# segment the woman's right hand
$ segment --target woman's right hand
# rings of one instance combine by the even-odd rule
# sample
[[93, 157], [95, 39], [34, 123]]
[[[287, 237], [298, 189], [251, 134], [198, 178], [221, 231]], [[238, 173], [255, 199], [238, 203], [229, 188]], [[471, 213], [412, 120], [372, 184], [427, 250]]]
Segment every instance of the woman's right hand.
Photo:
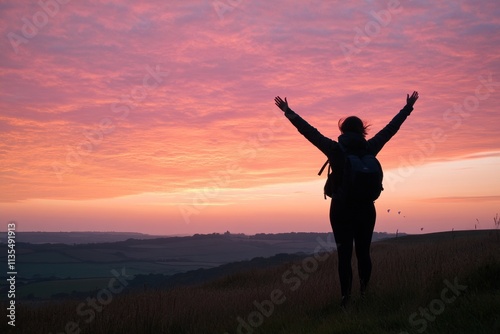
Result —
[[417, 91], [414, 91], [410, 97], [408, 93], [407, 96], [407, 106], [412, 107], [413, 107], [414, 103], [415, 103], [419, 96]]

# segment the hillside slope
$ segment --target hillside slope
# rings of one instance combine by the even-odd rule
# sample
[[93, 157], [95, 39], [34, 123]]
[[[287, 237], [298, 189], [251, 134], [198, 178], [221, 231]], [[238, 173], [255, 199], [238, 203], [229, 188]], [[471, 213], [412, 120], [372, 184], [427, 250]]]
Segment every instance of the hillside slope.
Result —
[[[115, 293], [100, 291], [94, 296], [95, 308], [84, 299], [45, 304], [43, 308], [33, 304], [21, 305], [18, 310], [20, 319], [31, 319], [16, 328], [16, 333], [63, 332], [65, 327], [83, 333], [241, 333], [325, 333], [498, 333], [500, 329], [500, 251], [500, 231], [470, 231], [405, 237], [380, 242], [373, 245], [372, 251], [374, 267], [369, 294], [364, 300], [359, 299], [356, 270], [354, 265], [354, 281], [353, 302], [345, 312], [338, 307], [339, 300], [336, 252], [330, 252], [306, 256], [300, 260], [265, 268], [239, 272], [205, 284], [164, 290], [146, 290], [127, 293], [126, 285], [122, 291]], [[1, 331], [5, 332], [9, 329], [2, 324]]]

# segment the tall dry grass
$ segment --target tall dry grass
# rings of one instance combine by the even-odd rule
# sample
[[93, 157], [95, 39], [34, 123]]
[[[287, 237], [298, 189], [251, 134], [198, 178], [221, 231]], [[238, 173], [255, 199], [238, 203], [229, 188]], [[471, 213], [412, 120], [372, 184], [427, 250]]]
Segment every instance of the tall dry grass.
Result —
[[[67, 300], [36, 306], [29, 303], [21, 303], [17, 310], [17, 325], [14, 331], [2, 323], [2, 332], [31, 333], [61, 333], [69, 321], [78, 322], [80, 333], [108, 334], [117, 333], [169, 333], [173, 334], [192, 333], [237, 333], [238, 325], [237, 316], [247, 320], [249, 315], [257, 310], [253, 301], [270, 300], [272, 291], [278, 289], [282, 291], [285, 301], [279, 305], [275, 305], [271, 315], [263, 318], [262, 324], [251, 330], [256, 333], [398, 333], [408, 327], [408, 316], [419, 307], [427, 305], [433, 298], [438, 298], [443, 287], [443, 280], [453, 281], [455, 277], [468, 286], [467, 294], [431, 325], [437, 328], [444, 323], [454, 326], [453, 317], [456, 312], [474, 313], [478, 303], [486, 303], [485, 310], [479, 307], [479, 311], [487, 314], [490, 307], [500, 307], [498, 285], [492, 277], [500, 273], [500, 243], [495, 231], [487, 232], [481, 233], [450, 233], [439, 236], [406, 237], [377, 243], [372, 246], [373, 271], [369, 297], [361, 302], [357, 296], [358, 287], [355, 260], [353, 265], [354, 278], [353, 305], [345, 313], [337, 306], [340, 299], [338, 282], [336, 253], [330, 253], [325, 262], [319, 262], [317, 270], [309, 273], [307, 279], [300, 279], [300, 286], [293, 292], [290, 283], [284, 282], [283, 275], [295, 265], [302, 266], [301, 261], [268, 268], [234, 274], [203, 285], [177, 288], [170, 290], [145, 290], [141, 292], [125, 293], [114, 296], [112, 302], [96, 314], [96, 318], [86, 324], [87, 318], [76, 315], [76, 307], [85, 300]], [[494, 326], [495, 319], [484, 320], [480, 323]], [[490, 301], [486, 296], [493, 296]]]

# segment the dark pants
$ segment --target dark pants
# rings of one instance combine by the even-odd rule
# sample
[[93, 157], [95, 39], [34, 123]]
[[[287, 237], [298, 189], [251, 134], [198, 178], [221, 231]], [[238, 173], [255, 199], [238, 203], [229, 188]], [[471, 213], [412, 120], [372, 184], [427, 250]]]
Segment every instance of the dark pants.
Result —
[[376, 219], [376, 214], [375, 207], [373, 202], [352, 203], [344, 203], [338, 200], [332, 200], [330, 210], [330, 219], [337, 247], [338, 259], [338, 267], [342, 296], [349, 296], [351, 292], [352, 282], [352, 274], [351, 261], [354, 241], [358, 266], [358, 270], [361, 292], [364, 293], [371, 275], [372, 265], [370, 255], [370, 246]]

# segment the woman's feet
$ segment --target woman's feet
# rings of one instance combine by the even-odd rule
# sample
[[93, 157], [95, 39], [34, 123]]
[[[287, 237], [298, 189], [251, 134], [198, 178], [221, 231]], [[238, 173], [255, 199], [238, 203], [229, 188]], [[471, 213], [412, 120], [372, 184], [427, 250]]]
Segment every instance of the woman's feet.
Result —
[[347, 306], [350, 298], [350, 296], [348, 295], [344, 296], [342, 296], [340, 306], [342, 309], [346, 309]]

